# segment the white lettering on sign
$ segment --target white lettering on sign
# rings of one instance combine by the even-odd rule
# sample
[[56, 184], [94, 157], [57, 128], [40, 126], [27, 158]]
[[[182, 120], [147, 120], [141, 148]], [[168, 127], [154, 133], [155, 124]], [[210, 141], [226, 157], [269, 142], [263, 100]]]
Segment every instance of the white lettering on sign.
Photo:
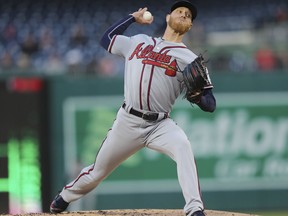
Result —
[[278, 158], [269, 158], [269, 159], [265, 161], [263, 172], [265, 176], [275, 177], [280, 176], [288, 176], [288, 161]]
[[288, 118], [282, 117], [278, 117], [278, 119], [272, 118], [268, 116], [256, 116], [250, 117], [248, 111], [244, 109], [238, 109], [234, 111], [221, 111], [216, 114], [215, 118], [210, 120], [205, 118], [199, 119], [191, 119], [187, 114], [182, 112], [174, 116], [175, 121], [185, 130], [191, 143], [196, 156], [204, 158], [213, 156], [217, 157], [224, 156], [234, 157], [244, 155], [250, 157], [263, 157], [271, 154], [278, 155], [283, 155], [288, 148]]
[[248, 177], [255, 176], [257, 172], [259, 169], [259, 162], [255, 160], [234, 160], [224, 159], [217, 162], [214, 171], [215, 177], [220, 178], [226, 178], [224, 179], [231, 178], [235, 178], [235, 177], [243, 179]]

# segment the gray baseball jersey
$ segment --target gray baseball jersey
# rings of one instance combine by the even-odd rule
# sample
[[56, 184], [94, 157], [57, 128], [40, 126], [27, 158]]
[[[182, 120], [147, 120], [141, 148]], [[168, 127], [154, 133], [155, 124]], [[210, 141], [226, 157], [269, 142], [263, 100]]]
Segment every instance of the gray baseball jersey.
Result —
[[120, 35], [116, 36], [112, 40], [109, 50], [112, 53], [125, 57], [125, 85], [124, 94], [126, 103], [137, 109], [158, 112], [170, 112], [175, 101], [181, 92], [183, 76], [181, 72], [187, 64], [192, 62], [197, 56], [182, 43], [175, 43], [163, 40], [162, 38], [153, 38], [143, 34], [141, 34], [131, 37], [127, 37]]

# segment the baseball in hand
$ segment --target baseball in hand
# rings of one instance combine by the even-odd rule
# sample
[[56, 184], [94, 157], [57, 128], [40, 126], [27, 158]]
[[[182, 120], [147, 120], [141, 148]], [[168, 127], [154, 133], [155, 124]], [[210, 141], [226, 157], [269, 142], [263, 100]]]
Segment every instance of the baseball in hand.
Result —
[[145, 11], [143, 15], [143, 18], [148, 21], [149, 20], [152, 18], [152, 14], [148, 11]]

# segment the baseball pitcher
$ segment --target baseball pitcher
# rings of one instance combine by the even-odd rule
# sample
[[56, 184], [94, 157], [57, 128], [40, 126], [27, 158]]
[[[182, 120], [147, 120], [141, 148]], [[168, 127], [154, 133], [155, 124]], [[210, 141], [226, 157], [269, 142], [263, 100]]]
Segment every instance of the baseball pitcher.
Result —
[[109, 53], [121, 56], [125, 60], [124, 94], [124, 101], [118, 112], [115, 120], [96, 156], [95, 162], [82, 170], [80, 174], [71, 183], [67, 184], [51, 203], [50, 208], [51, 213], [59, 213], [65, 210], [71, 202], [79, 199], [97, 187], [101, 181], [107, 177], [112, 171], [131, 155], [145, 147], [167, 155], [176, 162], [178, 178], [185, 200], [184, 213], [189, 216], [201, 216], [205, 215], [194, 157], [190, 142], [184, 132], [169, 116], [176, 99], [183, 93], [185, 98], [190, 102], [197, 105], [205, 112], [213, 112], [216, 107], [216, 101], [212, 92], [213, 87], [206, 67], [204, 57], [196, 55], [183, 44], [182, 40], [186, 32], [190, 30], [197, 15], [197, 9], [193, 4], [187, 1], [179, 1], [174, 3], [166, 17], [167, 27], [162, 37], [153, 37], [143, 34], [128, 37], [123, 35], [126, 29], [133, 23], [142, 24], [151, 24], [154, 18], [146, 13], [148, 8], [141, 8], [113, 25], [104, 34], [100, 43]]

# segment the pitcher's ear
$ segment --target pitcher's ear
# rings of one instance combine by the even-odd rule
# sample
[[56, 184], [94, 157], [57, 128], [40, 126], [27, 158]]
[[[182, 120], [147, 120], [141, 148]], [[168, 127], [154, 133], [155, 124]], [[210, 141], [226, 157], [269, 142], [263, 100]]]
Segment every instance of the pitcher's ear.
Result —
[[170, 14], [167, 14], [166, 17], [166, 22], [168, 22], [170, 18]]

